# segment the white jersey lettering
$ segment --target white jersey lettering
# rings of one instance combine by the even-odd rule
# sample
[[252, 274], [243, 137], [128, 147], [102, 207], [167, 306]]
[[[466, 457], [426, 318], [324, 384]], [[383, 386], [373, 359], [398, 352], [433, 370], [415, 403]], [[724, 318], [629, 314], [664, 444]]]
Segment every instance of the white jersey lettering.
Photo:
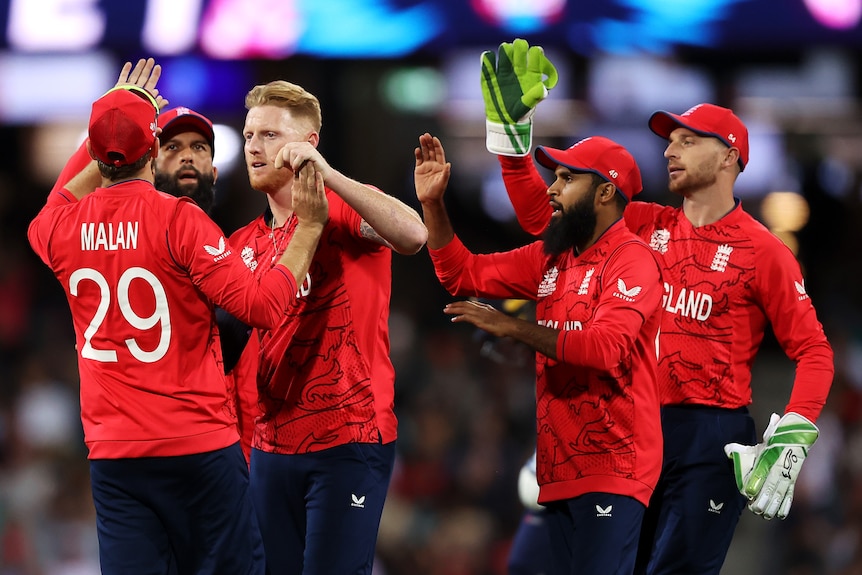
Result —
[[675, 287], [665, 282], [665, 293], [663, 299], [663, 307], [667, 312], [702, 321], [707, 319], [710, 315], [713, 303], [711, 296], [705, 293], [680, 288], [679, 295], [674, 299]]
[[137, 249], [139, 225], [136, 220], [135, 222], [121, 222], [117, 224], [115, 229], [113, 223], [81, 223], [81, 251], [90, 251], [99, 250], [112, 251]]

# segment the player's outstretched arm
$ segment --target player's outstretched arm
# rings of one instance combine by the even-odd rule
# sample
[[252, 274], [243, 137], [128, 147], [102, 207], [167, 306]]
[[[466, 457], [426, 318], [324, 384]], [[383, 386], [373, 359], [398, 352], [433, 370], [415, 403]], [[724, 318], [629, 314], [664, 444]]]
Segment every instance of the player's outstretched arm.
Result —
[[552, 359], [557, 359], [557, 347], [560, 331], [534, 322], [510, 316], [500, 311], [489, 304], [473, 300], [466, 300], [447, 304], [444, 308], [444, 313], [451, 315], [451, 322], [468, 322], [481, 329], [497, 337], [510, 337], [529, 346], [538, 352]]
[[367, 225], [362, 227], [364, 236], [389, 247], [401, 254], [410, 255], [417, 253], [427, 241], [427, 230], [417, 212], [394, 197], [356, 181], [333, 169], [314, 146], [308, 142], [296, 142], [287, 144], [276, 157], [274, 164], [276, 168], [287, 166], [295, 171], [308, 162], [315, 164], [317, 171], [322, 174], [326, 186], [338, 195], [359, 214]]
[[[89, 155], [83, 143], [63, 169], [54, 186], [52, 193], [65, 190], [78, 201], [101, 185], [101, 176], [96, 162]], [[168, 104], [168, 100], [162, 97], [158, 91], [157, 84], [161, 74], [161, 66], [155, 63], [154, 59], [141, 59], [133, 66], [131, 62], [126, 62], [121, 70], [117, 81], [112, 89], [131, 89], [143, 97], [149, 99], [157, 108], [162, 109]]]
[[419, 137], [419, 146], [414, 151], [415, 160], [414, 181], [417, 197], [421, 205], [428, 234], [428, 248], [433, 249], [439, 249], [451, 242], [454, 237], [454, 231], [444, 205], [443, 198], [449, 179], [452, 165], [446, 161], [445, 154], [441, 141], [437, 138], [425, 133]]

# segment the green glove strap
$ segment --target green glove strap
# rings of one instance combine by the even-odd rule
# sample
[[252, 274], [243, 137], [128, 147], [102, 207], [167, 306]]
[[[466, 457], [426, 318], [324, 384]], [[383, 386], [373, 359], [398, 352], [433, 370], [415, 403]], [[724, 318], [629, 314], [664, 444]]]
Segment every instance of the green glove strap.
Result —
[[728, 457], [732, 460], [735, 480], [738, 492], [745, 494], [745, 483], [747, 475], [754, 465], [756, 446], [744, 446], [737, 444], [730, 444], [734, 450], [730, 451], [726, 450]]

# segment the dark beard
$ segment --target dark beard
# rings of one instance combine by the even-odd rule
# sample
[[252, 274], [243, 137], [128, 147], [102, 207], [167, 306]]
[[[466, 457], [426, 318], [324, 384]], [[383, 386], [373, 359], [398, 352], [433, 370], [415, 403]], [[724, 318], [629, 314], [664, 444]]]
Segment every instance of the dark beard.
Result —
[[580, 200], [566, 210], [557, 218], [553, 218], [542, 236], [545, 255], [558, 256], [567, 251], [586, 244], [594, 234], [597, 222], [597, 217], [593, 204], [595, 188], [589, 193], [585, 194]]
[[194, 170], [197, 176], [197, 183], [193, 185], [181, 185], [176, 173], [170, 174], [155, 172], [155, 188], [162, 192], [167, 193], [176, 197], [188, 197], [195, 201], [200, 208], [209, 215], [214, 201], [214, 173], [204, 174], [193, 167], [183, 167], [183, 171], [191, 169]]

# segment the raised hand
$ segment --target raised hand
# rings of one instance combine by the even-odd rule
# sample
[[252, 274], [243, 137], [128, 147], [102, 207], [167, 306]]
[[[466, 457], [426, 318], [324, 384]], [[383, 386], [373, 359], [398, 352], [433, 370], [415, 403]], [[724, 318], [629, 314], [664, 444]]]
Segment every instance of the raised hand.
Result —
[[126, 62], [123, 67], [115, 84], [114, 89], [121, 88], [127, 89], [132, 86], [142, 89], [149, 93], [158, 109], [162, 110], [168, 105], [169, 101], [160, 95], [157, 85], [161, 75], [161, 66], [155, 63], [152, 57], [147, 59], [139, 59], [137, 63], [133, 66], [131, 62]]
[[445, 153], [442, 144], [438, 138], [426, 133], [419, 136], [419, 145], [414, 152], [415, 157], [414, 182], [418, 199], [421, 203], [438, 201], [442, 198], [449, 180], [451, 168], [451, 164], [446, 162]]
[[279, 169], [284, 167], [288, 167], [297, 174], [307, 163], [314, 164], [316, 171], [322, 175], [325, 181], [331, 173], [332, 169], [317, 149], [309, 141], [303, 141], [299, 142], [288, 142], [276, 155], [274, 161], [274, 168]]
[[557, 84], [558, 75], [555, 67], [545, 55], [541, 46], [530, 46], [524, 39], [517, 39], [510, 43], [501, 43], [498, 52], [486, 51], [481, 54], [481, 75], [480, 80], [485, 104], [486, 124], [486, 148], [493, 153], [512, 156], [524, 156], [530, 153], [532, 138], [532, 116], [538, 103], [548, 95], [549, 90]]

